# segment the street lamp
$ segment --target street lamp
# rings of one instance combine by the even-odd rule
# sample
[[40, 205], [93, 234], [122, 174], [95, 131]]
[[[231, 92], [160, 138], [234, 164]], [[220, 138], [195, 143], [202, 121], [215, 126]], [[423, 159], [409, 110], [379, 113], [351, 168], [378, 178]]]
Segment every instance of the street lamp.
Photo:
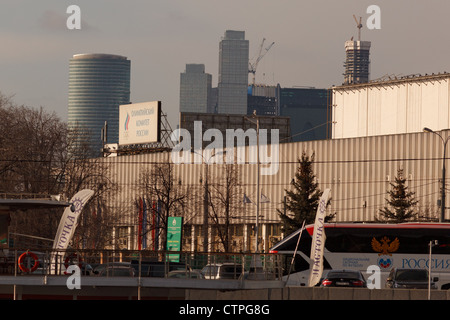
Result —
[[252, 116], [252, 118], [256, 118], [256, 121], [252, 121], [247, 117], [245, 117], [245, 119], [255, 124], [256, 124], [257, 144], [257, 196], [256, 223], [255, 227], [256, 241], [256, 248], [255, 252], [258, 253], [259, 251], [259, 222], [260, 200], [260, 165], [259, 144], [259, 118], [256, 113], [256, 110], [254, 110]]
[[204, 179], [203, 184], [204, 184], [203, 207], [203, 227], [202, 231], [203, 241], [203, 252], [209, 252], [209, 240], [208, 242], [209, 234], [209, 222], [208, 224], [209, 216], [209, 193], [208, 174], [208, 170], [207, 166], [208, 166], [212, 158], [216, 156], [225, 154], [225, 152], [223, 151], [212, 154], [208, 160], [203, 156], [203, 151], [198, 152], [192, 148], [190, 152], [198, 155], [202, 157], [202, 164], [204, 172]]
[[431, 269], [432, 263], [431, 264], [432, 258], [432, 247], [439, 245], [438, 240], [431, 240], [429, 243], [429, 254], [428, 273], [428, 300], [432, 299], [431, 298], [431, 275], [432, 267]]
[[445, 198], [446, 200], [445, 188], [446, 168], [445, 169], [446, 154], [447, 142], [449, 141], [450, 137], [449, 135], [445, 140], [442, 136], [442, 135], [424, 126], [423, 131], [425, 132], [432, 133], [436, 135], [440, 138], [443, 143], [443, 154], [442, 175], [442, 180], [441, 201], [441, 213], [439, 218], [439, 222], [443, 222], [445, 218], [445, 207], [446, 203]]

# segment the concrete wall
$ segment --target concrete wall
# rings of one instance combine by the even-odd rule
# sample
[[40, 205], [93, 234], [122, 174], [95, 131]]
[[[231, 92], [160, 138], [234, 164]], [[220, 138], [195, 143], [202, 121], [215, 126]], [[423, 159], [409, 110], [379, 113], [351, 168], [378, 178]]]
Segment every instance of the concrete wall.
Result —
[[[141, 288], [140, 295], [140, 300], [208, 300], [213, 301], [278, 300], [377, 300], [428, 300], [428, 290], [386, 289], [336, 288], [300, 287], [272, 288], [245, 290], [191, 289], [175, 288], [148, 288]], [[56, 300], [92, 300], [101, 299], [124, 300], [138, 300], [138, 287], [109, 287], [84, 286], [79, 290], [71, 290], [61, 286], [17, 286], [15, 290], [16, 300], [43, 300], [47, 299]], [[0, 299], [14, 300], [14, 287], [10, 285], [1, 285], [0, 290]], [[431, 293], [431, 300], [450, 300], [450, 291], [434, 290]]]
[[[210, 290], [186, 289], [186, 300], [428, 300], [428, 290], [388, 289], [378, 289], [344, 288], [291, 287], [285, 288], [275, 288], [251, 290]], [[450, 291], [436, 290], [431, 291], [431, 300], [450, 300]]]

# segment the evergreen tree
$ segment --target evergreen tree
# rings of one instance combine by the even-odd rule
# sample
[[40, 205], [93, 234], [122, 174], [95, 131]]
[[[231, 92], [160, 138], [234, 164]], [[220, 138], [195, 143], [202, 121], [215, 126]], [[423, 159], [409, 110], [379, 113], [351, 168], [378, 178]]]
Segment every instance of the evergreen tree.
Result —
[[[287, 235], [301, 228], [303, 221], [306, 221], [306, 224], [314, 223], [317, 210], [322, 191], [318, 188], [318, 184], [312, 168], [314, 160], [314, 154], [309, 158], [304, 151], [300, 159], [298, 159], [299, 165], [294, 178], [291, 183], [294, 188], [293, 190], [285, 190], [286, 194], [286, 199], [284, 203], [284, 212], [278, 210], [280, 218], [283, 224], [282, 228], [286, 235]], [[327, 220], [333, 217], [328, 215]]]
[[394, 183], [390, 183], [392, 189], [387, 192], [389, 199], [386, 199], [388, 206], [386, 206], [382, 209], [380, 209], [380, 215], [382, 219], [378, 220], [386, 220], [389, 222], [399, 223], [414, 219], [417, 214], [414, 209], [414, 206], [419, 202], [414, 199], [414, 192], [409, 192], [406, 184], [406, 180], [403, 176], [403, 169], [398, 169], [396, 178]]

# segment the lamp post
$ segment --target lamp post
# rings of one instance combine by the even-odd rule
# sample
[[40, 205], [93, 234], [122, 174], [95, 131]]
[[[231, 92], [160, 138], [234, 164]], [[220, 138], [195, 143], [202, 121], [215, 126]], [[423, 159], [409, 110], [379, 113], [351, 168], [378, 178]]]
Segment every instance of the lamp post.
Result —
[[260, 200], [260, 165], [259, 144], [259, 118], [256, 113], [256, 110], [254, 110], [252, 116], [252, 118], [256, 118], [256, 122], [251, 120], [247, 117], [245, 117], [245, 119], [251, 122], [256, 124], [257, 146], [257, 194], [256, 223], [255, 227], [256, 243], [256, 248], [255, 252], [258, 253], [259, 251], [259, 222]]
[[446, 170], [445, 166], [447, 142], [449, 141], [450, 137], [449, 135], [445, 140], [442, 136], [442, 135], [426, 127], [422, 131], [432, 133], [438, 136], [441, 140], [443, 144], [443, 154], [442, 175], [442, 180], [441, 201], [441, 213], [439, 218], [439, 222], [443, 222], [445, 218], [445, 211], [446, 199], [445, 188]]
[[432, 299], [431, 298], [431, 277], [432, 265], [431, 260], [432, 262], [432, 247], [438, 245], [438, 240], [431, 240], [429, 243], [429, 253], [428, 272], [428, 300]]
[[202, 164], [204, 173], [204, 179], [203, 184], [204, 184], [203, 207], [203, 225], [202, 229], [203, 243], [203, 252], [209, 252], [209, 221], [209, 194], [208, 171], [208, 166], [212, 158], [219, 155], [225, 154], [225, 151], [218, 152], [211, 155], [208, 160], [203, 156], [203, 152], [200, 150], [199, 152], [191, 148], [191, 153], [197, 154], [197, 155], [201, 156], [202, 160]]

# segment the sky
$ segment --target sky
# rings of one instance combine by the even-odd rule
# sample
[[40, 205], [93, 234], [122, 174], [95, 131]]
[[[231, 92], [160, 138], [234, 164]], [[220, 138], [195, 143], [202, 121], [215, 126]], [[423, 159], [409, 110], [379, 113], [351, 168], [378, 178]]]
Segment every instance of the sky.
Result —
[[[302, 86], [324, 88], [342, 84], [345, 55], [344, 43], [352, 37], [357, 38], [358, 32], [353, 16], [362, 17], [362, 40], [371, 41], [371, 80], [390, 75], [427, 74], [450, 71], [450, 1], [444, 0], [306, 0], [127, 0], [0, 0], [0, 93], [13, 97], [14, 102], [56, 113], [66, 122], [67, 114], [69, 60], [76, 53], [104, 53], [124, 55], [131, 60], [131, 99], [133, 103], [158, 100], [162, 101], [162, 108], [174, 129], [178, 121], [180, 75], [188, 63], [202, 63], [213, 78], [213, 86], [217, 86], [219, 43], [226, 29], [245, 31], [246, 38], [250, 43], [250, 62], [256, 58], [261, 42], [265, 38], [265, 47], [275, 42], [259, 64], [256, 73], [256, 83], [286, 87]], [[66, 23], [71, 14], [66, 12], [69, 5], [78, 5], [81, 11], [81, 30], [68, 30]], [[365, 24], [372, 14], [366, 11], [371, 4], [380, 7], [380, 29], [369, 30]]]

